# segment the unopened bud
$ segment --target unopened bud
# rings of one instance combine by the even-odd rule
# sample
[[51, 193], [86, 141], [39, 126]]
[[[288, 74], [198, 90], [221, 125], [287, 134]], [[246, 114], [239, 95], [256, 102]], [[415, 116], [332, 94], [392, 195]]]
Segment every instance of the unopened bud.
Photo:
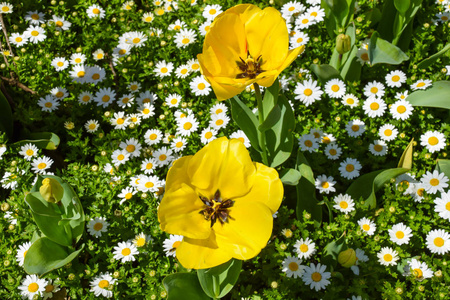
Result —
[[343, 34], [341, 34], [337, 36], [336, 41], [336, 49], [339, 54], [343, 54], [351, 50], [351, 40], [350, 36]]
[[355, 250], [351, 248], [348, 249], [339, 253], [338, 257], [338, 261], [343, 267], [348, 268], [354, 265], [355, 265], [357, 259]]
[[46, 178], [42, 181], [42, 185], [39, 190], [39, 191], [42, 197], [48, 202], [54, 203], [58, 203], [62, 198], [64, 193], [64, 189], [58, 181], [52, 178]]

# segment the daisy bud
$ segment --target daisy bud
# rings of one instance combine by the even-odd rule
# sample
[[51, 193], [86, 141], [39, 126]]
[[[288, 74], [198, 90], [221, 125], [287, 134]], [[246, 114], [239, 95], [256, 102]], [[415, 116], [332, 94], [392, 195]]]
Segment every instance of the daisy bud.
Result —
[[343, 267], [348, 268], [352, 266], [356, 263], [356, 253], [354, 249], [350, 248], [346, 250], [339, 253], [338, 257], [338, 261]]
[[350, 36], [343, 34], [341, 34], [337, 36], [336, 41], [336, 49], [339, 54], [343, 54], [351, 50], [351, 40]]
[[64, 192], [64, 190], [60, 183], [56, 180], [52, 178], [46, 178], [42, 181], [42, 185], [39, 190], [39, 191], [42, 197], [48, 202], [52, 203], [56, 203], [60, 202], [63, 196]]

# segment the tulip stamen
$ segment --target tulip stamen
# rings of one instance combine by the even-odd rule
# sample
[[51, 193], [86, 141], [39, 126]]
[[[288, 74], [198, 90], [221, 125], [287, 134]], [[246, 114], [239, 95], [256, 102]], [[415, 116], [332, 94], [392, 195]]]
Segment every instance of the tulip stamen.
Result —
[[254, 79], [261, 73], [265, 71], [260, 68], [263, 63], [261, 55], [259, 57], [255, 59], [251, 56], [249, 52], [247, 52], [247, 57], [245, 60], [240, 57], [239, 56], [240, 61], [236, 61], [238, 68], [243, 72], [241, 73], [236, 75], [236, 79], [240, 79], [245, 78]]
[[234, 205], [234, 201], [229, 199], [227, 200], [222, 200], [219, 189], [215, 192], [213, 200], [203, 196], [199, 196], [200, 200], [205, 204], [205, 208], [199, 212], [202, 214], [206, 220], [211, 222], [211, 228], [217, 220], [223, 225], [224, 223], [228, 223], [229, 219], [233, 219], [229, 215], [229, 211], [228, 209]]

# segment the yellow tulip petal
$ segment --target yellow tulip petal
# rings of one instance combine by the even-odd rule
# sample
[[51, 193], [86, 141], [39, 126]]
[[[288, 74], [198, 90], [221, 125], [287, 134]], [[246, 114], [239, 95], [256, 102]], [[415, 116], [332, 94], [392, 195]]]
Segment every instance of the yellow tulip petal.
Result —
[[257, 58], [261, 55], [263, 62], [261, 66], [263, 70], [268, 70], [277, 69], [285, 60], [288, 51], [289, 43], [289, 36], [286, 25], [285, 20], [281, 17], [281, 13], [277, 10], [269, 7], [256, 14], [244, 25], [248, 43], [248, 49], [253, 58]]
[[260, 163], [255, 163], [256, 169], [255, 180], [251, 191], [244, 198], [245, 200], [252, 201], [256, 201], [260, 202], [264, 204], [270, 208], [272, 214], [277, 211], [281, 203], [283, 198], [284, 192], [283, 184], [279, 178], [278, 172], [273, 168], [268, 167]]
[[254, 177], [256, 170], [251, 160], [249, 153], [243, 144], [235, 140], [229, 140], [225, 137], [214, 140], [193, 156], [189, 163], [188, 172], [192, 185], [196, 187], [198, 192], [204, 196], [212, 199], [218, 188], [223, 199], [231, 199], [242, 196], [248, 193], [251, 186], [253, 185]]
[[232, 253], [227, 252], [226, 248], [221, 248], [217, 246], [215, 233], [211, 230], [211, 235], [206, 239], [193, 239], [185, 237], [176, 250], [176, 256], [183, 267], [190, 269], [201, 269], [210, 268], [226, 262], [232, 258]]
[[173, 189], [177, 190], [180, 188], [182, 183], [190, 185], [190, 179], [187, 174], [187, 167], [190, 160], [193, 156], [185, 156], [176, 160], [173, 164], [171, 168], [170, 168], [166, 177], [166, 193]]
[[275, 70], [271, 70], [260, 74], [255, 78], [257, 83], [262, 86], [266, 87], [270, 87], [276, 79], [278, 76], [280, 72], [276, 69]]
[[286, 59], [283, 63], [278, 69], [280, 73], [286, 68], [301, 54], [302, 54], [305, 48], [305, 46], [303, 45], [301, 46], [291, 50], [289, 50], [287, 57], [286, 55]]
[[236, 87], [232, 85], [224, 84], [217, 82], [215, 77], [210, 77], [208, 81], [211, 85], [218, 100], [221, 101], [228, 99], [236, 95], [241, 93], [246, 87], [247, 86], [243, 85], [240, 87]]
[[216, 240], [219, 247], [227, 250], [233, 253], [233, 257], [239, 259], [249, 259], [260, 253], [261, 249], [265, 247], [272, 233], [273, 221], [271, 210], [265, 205], [259, 202], [251, 201], [247, 201], [247, 196], [236, 200], [234, 206], [229, 209], [229, 222], [222, 224], [218, 222], [213, 226], [216, 236]]
[[256, 14], [261, 11], [261, 9], [255, 5], [251, 4], [241, 4], [233, 7], [227, 10], [226, 13], [233, 13], [239, 15], [240, 18], [243, 24], [245, 24]]
[[187, 237], [199, 239], [205, 239], [209, 237], [211, 232], [210, 221], [206, 220], [200, 212], [204, 207], [204, 203], [200, 199], [195, 190], [183, 183], [180, 189], [174, 190], [166, 191], [158, 210], [158, 219], [162, 230], [172, 234], [182, 235]]

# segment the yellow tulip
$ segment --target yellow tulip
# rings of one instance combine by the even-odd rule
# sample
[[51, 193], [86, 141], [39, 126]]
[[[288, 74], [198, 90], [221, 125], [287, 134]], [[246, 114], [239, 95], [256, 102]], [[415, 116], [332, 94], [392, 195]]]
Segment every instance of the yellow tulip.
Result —
[[211, 85], [218, 99], [223, 100], [230, 98], [240, 93], [250, 84], [257, 83], [262, 86], [270, 87], [281, 72], [293, 62], [304, 50], [304, 46], [289, 50], [289, 35], [285, 21], [278, 10], [269, 7], [262, 10], [253, 4], [242, 4], [233, 7], [216, 17], [205, 37], [202, 53], [197, 56], [199, 61], [202, 73]]
[[214, 140], [193, 156], [186, 156], [177, 160], [169, 171], [166, 180], [166, 191], [158, 210], [158, 217], [161, 229], [171, 234], [184, 235], [183, 240], [176, 250], [176, 255], [179, 261], [185, 268], [198, 269], [210, 268], [226, 262], [232, 258], [243, 260], [256, 256], [266, 245], [272, 233], [273, 221], [272, 215], [277, 211], [281, 203], [283, 195], [283, 186], [276, 170], [259, 163], [252, 162], [248, 152], [243, 143], [236, 139], [229, 140], [225, 137]]
[[42, 180], [42, 184], [39, 190], [39, 191], [41, 195], [47, 202], [56, 203], [60, 202], [64, 194], [64, 189], [58, 181], [52, 178], [46, 178]]

